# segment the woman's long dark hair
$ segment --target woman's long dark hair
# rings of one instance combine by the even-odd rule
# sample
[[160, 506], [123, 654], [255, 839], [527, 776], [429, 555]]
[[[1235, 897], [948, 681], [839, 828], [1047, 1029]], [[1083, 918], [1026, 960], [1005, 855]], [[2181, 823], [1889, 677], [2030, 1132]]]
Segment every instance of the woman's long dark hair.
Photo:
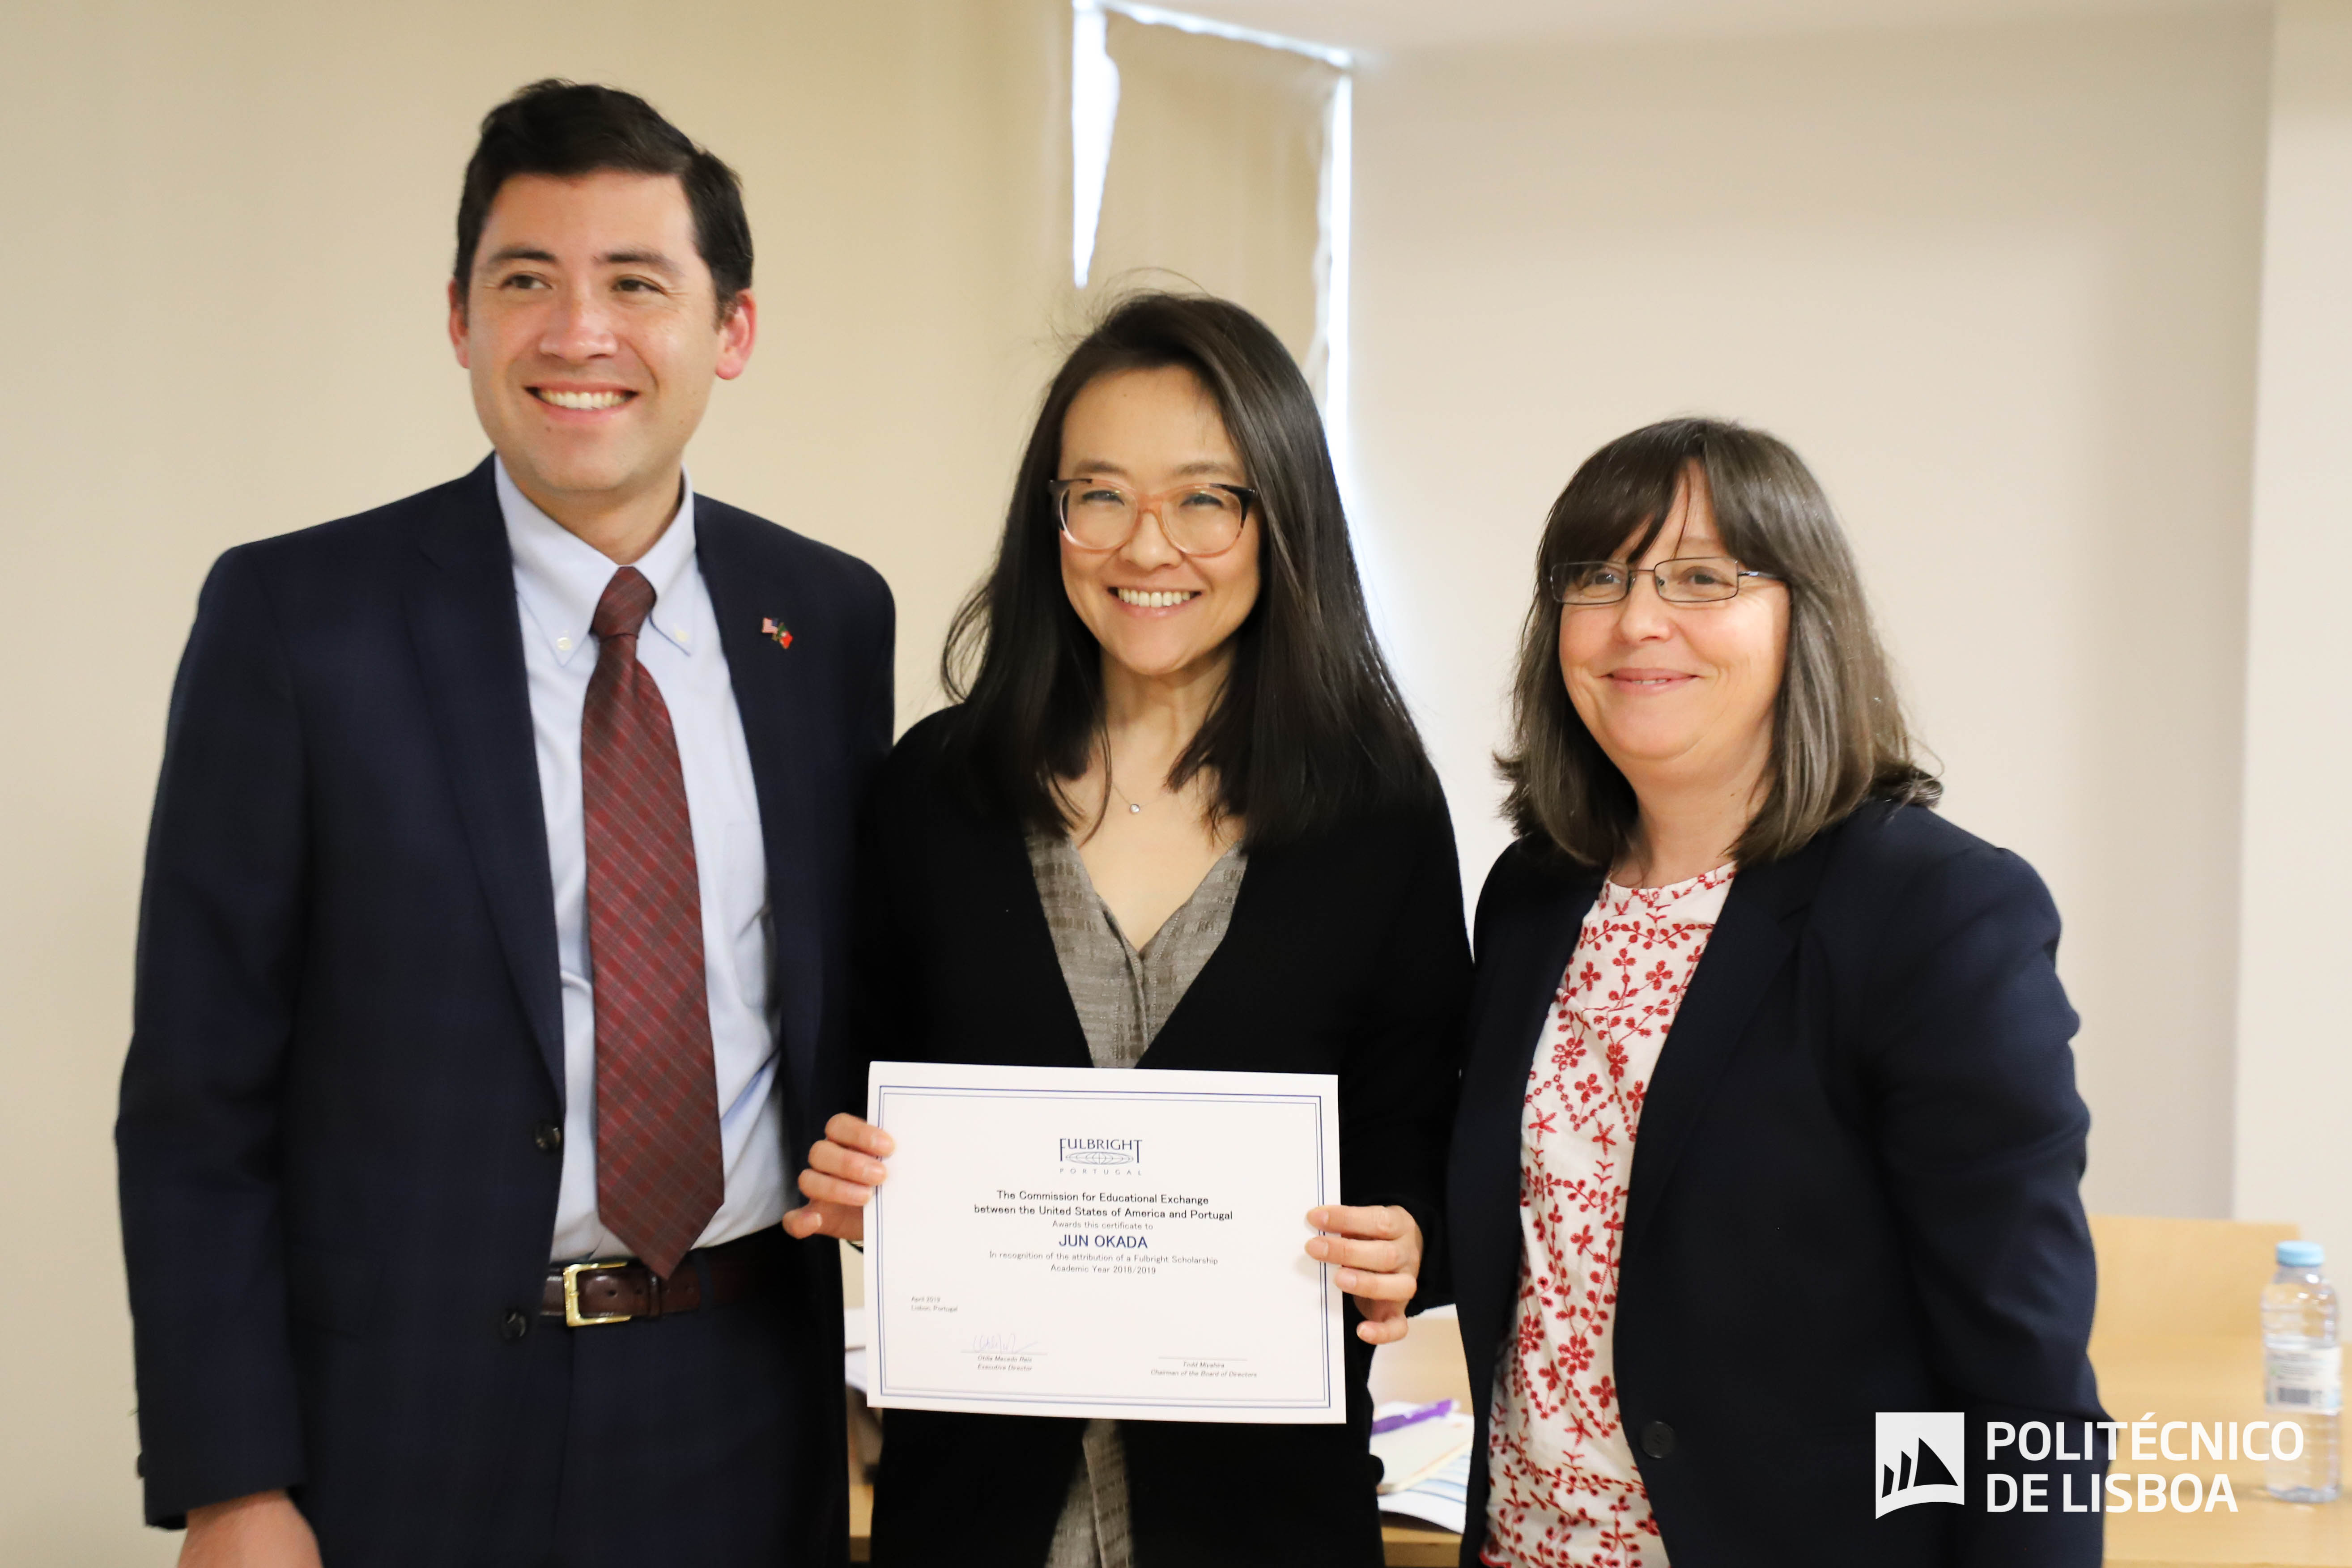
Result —
[[1020, 466], [993, 568], [958, 609], [942, 656], [942, 685], [962, 706], [948, 752], [984, 802], [1042, 831], [1064, 832], [1076, 811], [1066, 784], [1086, 772], [1105, 728], [1100, 646], [1069, 602], [1061, 574], [1058, 524], [1048, 486], [1059, 474], [1066, 415], [1083, 388], [1105, 374], [1181, 366], [1192, 372], [1217, 406], [1259, 500], [1251, 521], [1261, 528], [1259, 598], [1236, 632], [1226, 684], [1166, 782], [1176, 790], [1205, 768], [1215, 781], [1214, 816], [1242, 822], [1252, 849], [1300, 837], [1357, 812], [1440, 799], [1436, 777], [1370, 630], [1320, 416], [1299, 370], [1271, 330], [1244, 308], [1220, 299], [1149, 292], [1120, 301], [1073, 351], [1048, 388]]

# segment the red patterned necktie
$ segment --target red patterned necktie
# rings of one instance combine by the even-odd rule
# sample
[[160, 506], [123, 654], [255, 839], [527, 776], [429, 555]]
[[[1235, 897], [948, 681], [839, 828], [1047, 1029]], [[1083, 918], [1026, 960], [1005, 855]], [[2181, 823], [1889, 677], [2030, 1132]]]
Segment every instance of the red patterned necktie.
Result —
[[704, 963], [698, 874], [683, 775], [670, 717], [656, 684], [637, 659], [638, 633], [656, 600], [654, 589], [635, 569], [616, 570], [598, 604], [591, 627], [601, 646], [583, 709], [581, 758], [587, 872], [586, 900], [593, 992], [598, 1205], [601, 1220], [642, 1260], [666, 1279], [677, 1268], [723, 1201], [724, 1181]]

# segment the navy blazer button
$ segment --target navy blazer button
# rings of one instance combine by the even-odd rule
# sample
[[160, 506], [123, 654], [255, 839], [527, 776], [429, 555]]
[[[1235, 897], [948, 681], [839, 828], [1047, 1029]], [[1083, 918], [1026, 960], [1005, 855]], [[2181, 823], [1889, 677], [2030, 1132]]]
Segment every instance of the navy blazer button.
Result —
[[541, 1152], [555, 1153], [561, 1150], [562, 1142], [562, 1130], [560, 1124], [552, 1121], [541, 1121], [535, 1126], [533, 1132], [533, 1142]]
[[509, 1342], [521, 1340], [530, 1331], [530, 1318], [521, 1310], [509, 1310], [500, 1319], [499, 1332], [501, 1339]]
[[1641, 1435], [1641, 1442], [1643, 1452], [1653, 1458], [1664, 1458], [1674, 1455], [1676, 1446], [1676, 1437], [1674, 1428], [1664, 1420], [1653, 1420], [1643, 1426]]

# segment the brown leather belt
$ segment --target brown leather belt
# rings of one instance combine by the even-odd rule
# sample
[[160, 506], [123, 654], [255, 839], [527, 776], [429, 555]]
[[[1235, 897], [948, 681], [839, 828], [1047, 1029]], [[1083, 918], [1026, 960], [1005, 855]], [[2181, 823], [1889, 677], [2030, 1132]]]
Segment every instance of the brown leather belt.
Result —
[[559, 1319], [572, 1327], [605, 1325], [691, 1311], [706, 1304], [726, 1306], [754, 1294], [763, 1275], [743, 1243], [762, 1239], [755, 1237], [690, 1253], [667, 1282], [644, 1264], [626, 1258], [577, 1263], [551, 1270], [543, 1286], [541, 1316]]

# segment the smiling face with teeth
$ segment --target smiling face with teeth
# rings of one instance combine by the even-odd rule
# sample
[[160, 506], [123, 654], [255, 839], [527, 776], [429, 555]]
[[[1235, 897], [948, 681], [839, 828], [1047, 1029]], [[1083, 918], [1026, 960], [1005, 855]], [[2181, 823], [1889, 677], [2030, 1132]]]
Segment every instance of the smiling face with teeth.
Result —
[[459, 363], [469, 371], [477, 415], [516, 483], [544, 511], [621, 561], [633, 559], [658, 537], [676, 507], [685, 447], [703, 416], [714, 379], [731, 379], [743, 372], [755, 337], [756, 310], [747, 290], [720, 316], [710, 270], [699, 253], [688, 199], [677, 178], [604, 170], [574, 178], [517, 174], [501, 186], [486, 217], [467, 289], [451, 284], [449, 331]]
[[[1106, 687], [1137, 680], [1177, 684], [1222, 679], [1231, 657], [1231, 640], [1258, 600], [1261, 519], [1253, 511], [1234, 546], [1214, 555], [1186, 556], [1172, 546], [1159, 517], [1147, 510], [1124, 545], [1109, 551], [1087, 550], [1062, 539], [1062, 578], [1071, 604], [1102, 647]], [[1176, 366], [1107, 374], [1088, 384], [1071, 403], [1063, 424], [1060, 477], [1106, 479], [1146, 495], [1196, 481], [1247, 486], [1251, 483], [1215, 401], [1191, 370]]]

